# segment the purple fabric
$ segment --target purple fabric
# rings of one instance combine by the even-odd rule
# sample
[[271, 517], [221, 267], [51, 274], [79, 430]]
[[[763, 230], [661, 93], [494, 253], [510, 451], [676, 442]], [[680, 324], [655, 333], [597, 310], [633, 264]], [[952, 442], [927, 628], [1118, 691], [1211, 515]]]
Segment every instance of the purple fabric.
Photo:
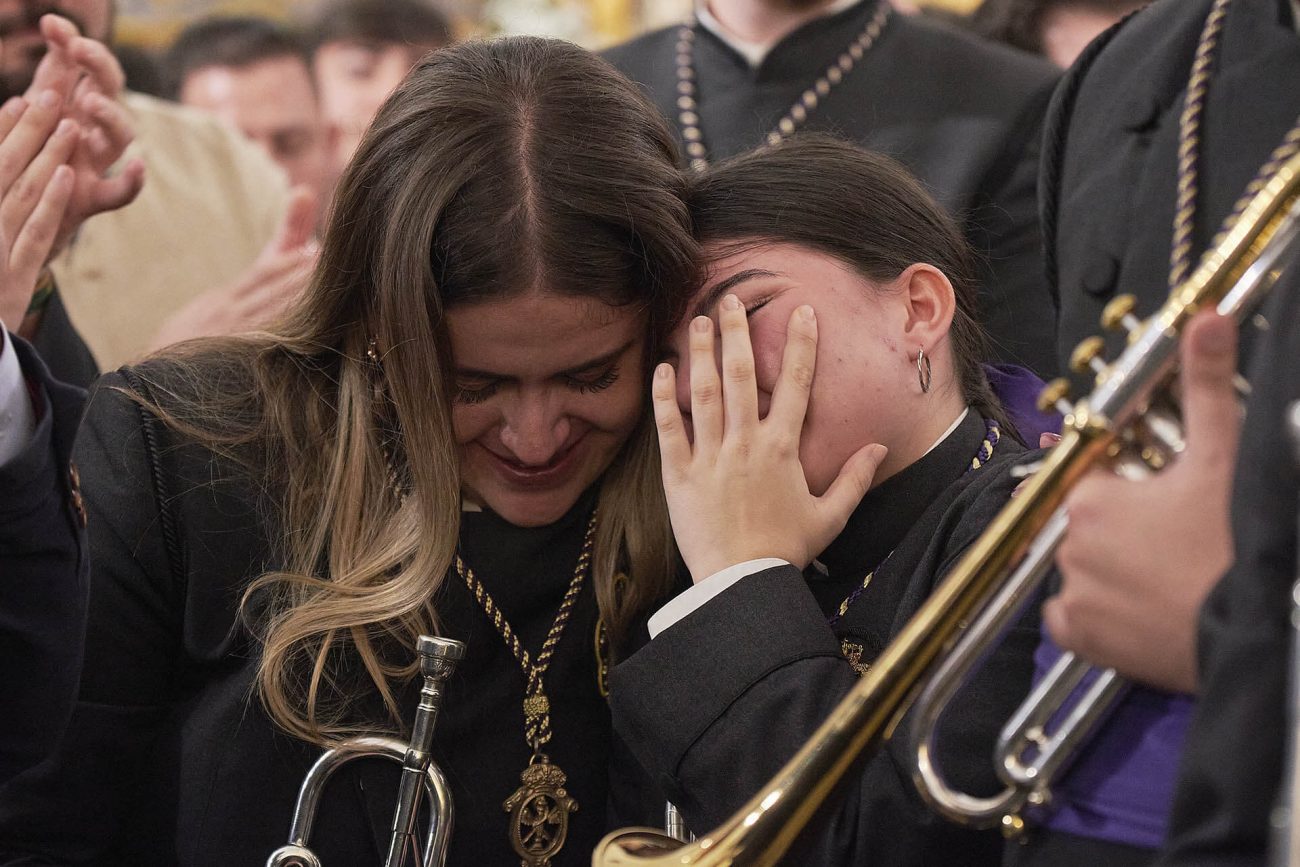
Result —
[[[1156, 850], [1164, 843], [1180, 755], [1194, 703], [1190, 696], [1133, 687], [1054, 788], [1050, 807], [1027, 816], [1031, 823], [1079, 836]], [[1062, 653], [1046, 634], [1035, 655], [1036, 684]], [[1075, 692], [1076, 696], [1092, 682], [1089, 677]]]
[[1001, 401], [1008, 414], [1029, 448], [1037, 448], [1039, 433], [1060, 433], [1063, 418], [1057, 413], [1045, 414], [1037, 409], [1037, 399], [1045, 383], [1027, 368], [1009, 364], [983, 364], [990, 385]]

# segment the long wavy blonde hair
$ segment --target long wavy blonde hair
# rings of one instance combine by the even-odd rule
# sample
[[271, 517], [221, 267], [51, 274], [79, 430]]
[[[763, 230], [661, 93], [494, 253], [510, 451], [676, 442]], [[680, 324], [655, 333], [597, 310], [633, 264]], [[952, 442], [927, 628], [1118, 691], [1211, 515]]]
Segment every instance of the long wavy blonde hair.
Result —
[[[256, 691], [276, 724], [297, 737], [324, 743], [364, 730], [402, 726], [396, 695], [415, 672], [412, 649], [418, 635], [438, 630], [432, 601], [454, 558], [461, 515], [459, 465], [451, 424], [444, 314], [451, 306], [543, 288], [594, 297], [643, 312], [651, 333], [649, 353], [685, 303], [696, 258], [673, 135], [650, 103], [606, 62], [566, 42], [513, 38], [451, 46], [428, 55], [384, 105], [339, 184], [317, 269], [303, 300], [268, 334], [189, 344], [142, 368], [149, 393], [136, 396], [176, 432], [260, 474], [283, 567], [255, 579], [244, 596], [243, 616], [261, 642]], [[651, 427], [644, 421], [602, 477], [593, 573], [599, 607], [616, 645], [630, 623], [670, 583], [673, 556]], [[388, 719], [364, 719], [356, 703], [374, 686]], [[371, 339], [383, 352], [382, 370], [366, 357]], [[398, 475], [411, 494], [395, 498], [389, 472]]]

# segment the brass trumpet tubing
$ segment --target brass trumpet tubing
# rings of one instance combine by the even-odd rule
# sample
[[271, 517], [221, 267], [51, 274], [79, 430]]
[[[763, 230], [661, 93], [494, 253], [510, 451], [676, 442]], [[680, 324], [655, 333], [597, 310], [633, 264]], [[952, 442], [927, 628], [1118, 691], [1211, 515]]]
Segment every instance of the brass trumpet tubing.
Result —
[[[860, 754], [886, 741], [909, 706], [920, 682], [937, 657], [948, 648], [952, 636], [992, 594], [998, 580], [1024, 552], [1090, 461], [1079, 459], [1105, 449], [1111, 438], [1104, 428], [1067, 429], [1061, 441], [1045, 458], [1041, 469], [997, 517], [987, 532], [978, 539], [810, 739], [770, 782], [724, 825], [675, 852], [678, 842], [652, 829], [633, 829], [607, 835], [592, 858], [597, 867], [634, 864], [673, 865], [775, 865]], [[1011, 539], [1010, 544], [996, 544], [993, 539]]]

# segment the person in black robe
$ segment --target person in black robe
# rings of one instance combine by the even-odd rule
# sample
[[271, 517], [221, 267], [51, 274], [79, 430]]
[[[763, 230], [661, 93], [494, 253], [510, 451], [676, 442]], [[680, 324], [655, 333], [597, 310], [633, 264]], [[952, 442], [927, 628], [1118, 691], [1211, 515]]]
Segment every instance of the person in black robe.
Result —
[[[764, 144], [772, 132], [808, 130], [831, 133], [901, 160], [960, 223], [978, 258], [978, 315], [990, 338], [988, 360], [1021, 364], [1047, 379], [1058, 369], [1052, 349], [1057, 315], [1043, 281], [1041, 241], [1035, 195], [1042, 117], [1059, 72], [1045, 61], [924, 19], [893, 12], [886, 0], [786, 4], [763, 0], [700, 3], [687, 29], [683, 53], [683, 27], [663, 28], [605, 52], [615, 65], [646, 88], [663, 113], [675, 123], [692, 160], [717, 161]], [[866, 50], [850, 47], [883, 15], [884, 25]], [[768, 22], [746, 40], [736, 33], [736, 20]], [[693, 92], [683, 94], [680, 58], [689, 59]]]
[[[71, 723], [54, 756], [0, 788], [0, 863], [221, 865], [261, 863], [287, 840], [298, 787], [323, 746], [360, 732], [408, 737], [419, 685], [411, 666], [417, 634], [436, 633], [465, 642], [467, 653], [447, 684], [432, 751], [450, 783], [456, 814], [448, 865], [585, 864], [605, 827], [610, 727], [602, 671], [630, 636], [639, 613], [675, 580], [647, 416], [647, 363], [685, 296], [696, 258], [672, 134], [649, 102], [597, 57], [563, 42], [522, 38], [461, 45], [428, 56], [386, 105], [341, 183], [313, 287], [275, 332], [194, 344], [105, 376], [93, 394], [77, 443], [93, 556], [84, 666]], [[329, 781], [310, 842], [326, 864], [378, 864], [387, 848], [400, 768], [384, 759], [350, 763]], [[567, 775], [560, 792], [527, 787], [521, 773], [545, 763]]]
[[[657, 376], [654, 388], [668, 501], [678, 544], [696, 584], [650, 618], [651, 641], [612, 671], [610, 696], [616, 731], [698, 834], [705, 834], [747, 801], [804, 743], [1007, 501], [1018, 480], [1012, 469], [1033, 459], [1008, 426], [979, 365], [979, 332], [973, 318], [968, 254], [957, 229], [896, 162], [840, 142], [805, 136], [708, 171], [696, 183], [691, 203], [709, 271], [692, 304], [697, 319], [678, 330], [671, 343], [678, 374]], [[855, 766], [782, 863], [907, 865], [930, 863], [998, 864], [1001, 836], [952, 826], [927, 809], [911, 780], [906, 720], [885, 751]], [[939, 758], [956, 786], [987, 794], [995, 784], [992, 762], [995, 733], [1028, 688], [1038, 615], [1030, 610], [957, 700], [939, 732]], [[725, 377], [719, 394], [710, 317], [719, 321]], [[687, 445], [678, 406], [689, 411], [694, 447]], [[725, 405], [726, 438], [719, 440], [718, 400]], [[744, 402], [764, 420], [746, 424]], [[816, 320], [801, 319], [802, 305], [810, 305]], [[732, 450], [742, 430], [758, 431]]]
[[[1290, 3], [1274, 0], [1157, 2], [1094, 42], [1060, 86], [1048, 119], [1042, 189], [1050, 284], [1059, 296], [1061, 356], [1067, 359], [1078, 342], [1097, 333], [1103, 308], [1120, 294], [1132, 294], [1137, 317], [1148, 317], [1166, 299], [1173, 276], [1195, 263], [1248, 185], [1272, 155], [1300, 114], [1300, 93], [1274, 84], [1300, 76], [1300, 44]], [[1193, 651], [1195, 611], [1231, 560], [1227, 488], [1232, 475], [1231, 458], [1179, 465], [1142, 486], [1102, 477], [1084, 482], [1069, 500], [1073, 526], [1059, 557], [1065, 581], [1060, 600], [1047, 604], [1046, 619], [1058, 639], [1098, 664], [1113, 665], [1146, 686], [1133, 690], [1056, 787], [1051, 813], [1037, 816], [1029, 834], [1012, 845], [1009, 861], [1016, 864], [1152, 863], [1167, 838], [1176, 776], [1198, 683]], [[1190, 219], [1181, 223], [1189, 241], [1182, 256], [1173, 256], [1178, 185], [1191, 177], [1178, 161], [1180, 135], [1199, 147]], [[1191, 85], [1198, 46], [1210, 50], [1204, 89]], [[1248, 321], [1242, 337], [1243, 370], [1255, 355], [1256, 321]], [[1145, 607], [1150, 627], [1134, 628], [1122, 610]], [[1199, 105], [1195, 127], [1179, 129], [1188, 101]], [[1111, 357], [1125, 344], [1122, 332], [1106, 336]], [[1168, 568], [1169, 560], [1189, 554], [1194, 568]], [[1077, 395], [1091, 387], [1090, 376], [1076, 376]], [[1195, 511], [1179, 510], [1179, 504], [1194, 502]]]
[[[6, 724], [0, 738], [0, 784], [36, 764], [53, 750], [71, 714], [81, 656], [89, 562], [86, 550], [84, 514], [77, 471], [71, 461], [73, 438], [85, 397], [82, 390], [53, 378], [37, 353], [21, 339], [0, 331], [0, 489], [0, 638], [0, 695], [5, 696]], [[14, 430], [15, 401], [29, 402], [31, 430]]]

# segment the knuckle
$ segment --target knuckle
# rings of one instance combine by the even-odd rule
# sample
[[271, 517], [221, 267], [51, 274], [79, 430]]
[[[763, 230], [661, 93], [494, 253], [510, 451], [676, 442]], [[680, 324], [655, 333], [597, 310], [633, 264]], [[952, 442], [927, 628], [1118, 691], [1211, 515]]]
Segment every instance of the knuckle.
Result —
[[730, 359], [726, 361], [724, 365], [725, 375], [729, 381], [741, 382], [752, 378], [753, 374], [753, 366], [751, 361], [742, 358], [740, 359]]
[[791, 382], [804, 390], [810, 389], [812, 385], [814, 377], [814, 369], [812, 366], [802, 362], [796, 362], [788, 366], [788, 377]]
[[716, 379], [711, 379], [698, 380], [692, 383], [691, 392], [696, 401], [703, 404], [713, 403], [719, 399], [721, 392]]

